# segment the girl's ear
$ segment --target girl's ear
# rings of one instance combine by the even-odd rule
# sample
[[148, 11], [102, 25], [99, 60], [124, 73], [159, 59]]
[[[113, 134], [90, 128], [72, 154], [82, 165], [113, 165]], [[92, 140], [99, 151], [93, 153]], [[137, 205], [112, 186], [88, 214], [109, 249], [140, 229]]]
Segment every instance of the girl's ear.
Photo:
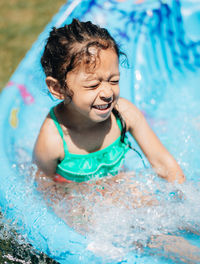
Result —
[[60, 100], [64, 100], [65, 98], [63, 91], [61, 88], [61, 86], [58, 80], [50, 76], [49, 75], [46, 79], [46, 83], [51, 94], [55, 97]]

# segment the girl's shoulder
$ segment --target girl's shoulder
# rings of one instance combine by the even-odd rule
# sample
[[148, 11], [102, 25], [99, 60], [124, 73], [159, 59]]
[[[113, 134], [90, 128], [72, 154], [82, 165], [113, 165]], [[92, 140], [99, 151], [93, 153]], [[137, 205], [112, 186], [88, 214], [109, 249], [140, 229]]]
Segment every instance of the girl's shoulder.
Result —
[[34, 151], [37, 155], [49, 156], [49, 159], [59, 159], [63, 157], [64, 156], [63, 145], [62, 139], [59, 134], [57, 128], [54, 123], [54, 122], [51, 117], [50, 114], [48, 114], [41, 127], [35, 146]]
[[128, 100], [124, 98], [120, 97], [117, 103], [117, 109], [120, 113], [125, 122], [126, 122], [127, 130], [130, 130], [130, 126], [132, 128], [137, 125], [137, 124], [140, 120], [144, 118], [143, 114], [141, 112], [133, 103]]

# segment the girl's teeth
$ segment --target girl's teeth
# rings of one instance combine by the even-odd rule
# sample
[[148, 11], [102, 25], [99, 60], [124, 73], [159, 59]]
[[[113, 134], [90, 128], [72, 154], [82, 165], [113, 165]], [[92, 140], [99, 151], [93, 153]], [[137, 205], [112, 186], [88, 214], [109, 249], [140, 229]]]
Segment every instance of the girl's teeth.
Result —
[[104, 105], [97, 105], [94, 107], [100, 110], [103, 110], [108, 108], [108, 104]]

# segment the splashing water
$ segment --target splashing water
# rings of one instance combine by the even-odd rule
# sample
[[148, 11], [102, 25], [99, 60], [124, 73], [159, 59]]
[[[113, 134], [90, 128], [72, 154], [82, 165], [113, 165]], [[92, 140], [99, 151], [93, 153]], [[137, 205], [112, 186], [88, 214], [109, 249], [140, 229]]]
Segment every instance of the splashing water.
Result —
[[[133, 251], [137, 254], [144, 254], [144, 250], [149, 244], [152, 237], [157, 237], [170, 234], [177, 236], [187, 233], [194, 232], [199, 233], [200, 229], [200, 206], [197, 198], [200, 194], [200, 183], [172, 184], [166, 182], [160, 179], [150, 170], [144, 170], [137, 174], [130, 173], [110, 178], [103, 179], [95, 184], [78, 184], [79, 186], [73, 189], [63, 198], [57, 194], [53, 196], [51, 191], [51, 205], [57, 214], [62, 218], [77, 231], [87, 236], [90, 242], [88, 246], [88, 249], [101, 256], [105, 262], [113, 260], [121, 261], [129, 251]], [[50, 197], [48, 188], [48, 197]]]

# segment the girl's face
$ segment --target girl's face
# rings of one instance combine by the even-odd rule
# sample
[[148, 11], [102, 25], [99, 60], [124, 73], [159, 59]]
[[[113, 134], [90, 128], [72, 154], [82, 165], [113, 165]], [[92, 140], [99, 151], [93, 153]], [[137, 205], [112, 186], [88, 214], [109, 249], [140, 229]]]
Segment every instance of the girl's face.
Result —
[[68, 88], [73, 92], [72, 100], [70, 104], [67, 105], [67, 108], [74, 112], [71, 112], [86, 120], [94, 122], [100, 122], [106, 120], [110, 116], [111, 112], [117, 101], [119, 96], [119, 80], [120, 78], [118, 57], [115, 51], [111, 49], [101, 50], [99, 53], [99, 59], [97, 63], [96, 68], [91, 72], [86, 71], [85, 65], [81, 64], [77, 69], [68, 73], [66, 80]]

